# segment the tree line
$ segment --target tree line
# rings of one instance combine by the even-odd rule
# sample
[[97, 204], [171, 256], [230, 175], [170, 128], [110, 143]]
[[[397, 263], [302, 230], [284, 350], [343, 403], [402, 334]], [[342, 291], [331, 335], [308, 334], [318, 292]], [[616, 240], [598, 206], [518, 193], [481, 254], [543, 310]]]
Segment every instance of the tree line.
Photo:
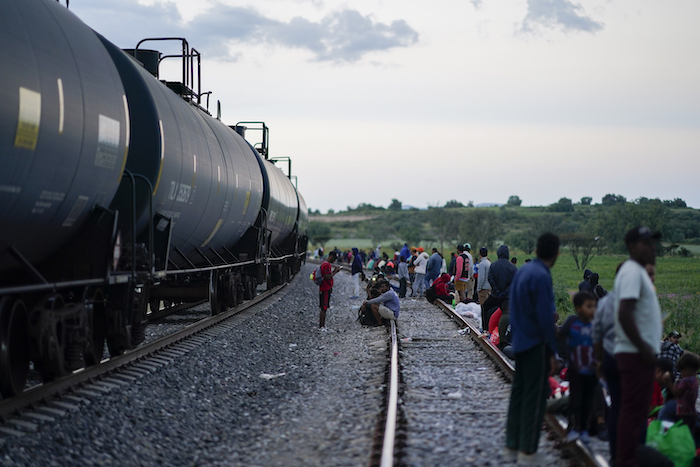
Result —
[[624, 234], [636, 225], [644, 225], [662, 232], [664, 245], [659, 254], [691, 255], [681, 244], [700, 244], [700, 211], [689, 208], [682, 199], [665, 200], [642, 198], [630, 201], [619, 195], [610, 194], [603, 197], [603, 203], [593, 205], [589, 196], [576, 203], [567, 198], [562, 198], [556, 203], [541, 207], [522, 207], [520, 198], [512, 195], [506, 204], [499, 207], [473, 208], [453, 200], [440, 207], [431, 207], [426, 210], [402, 210], [399, 200], [394, 200], [388, 209], [367, 205], [361, 205], [347, 213], [373, 214], [373, 218], [361, 221], [332, 222], [332, 216], [323, 222], [311, 221], [309, 228], [309, 237], [313, 244], [322, 245], [331, 238], [370, 238], [374, 244], [389, 240], [399, 246], [406, 242], [412, 245], [427, 242], [438, 244], [443, 251], [446, 244], [450, 250], [456, 243], [469, 242], [476, 248], [483, 246], [492, 249], [498, 244], [504, 243], [530, 254], [534, 252], [537, 236], [548, 231], [559, 235], [563, 244], [573, 256], [578, 268], [584, 268], [593, 256], [602, 252], [624, 253]]

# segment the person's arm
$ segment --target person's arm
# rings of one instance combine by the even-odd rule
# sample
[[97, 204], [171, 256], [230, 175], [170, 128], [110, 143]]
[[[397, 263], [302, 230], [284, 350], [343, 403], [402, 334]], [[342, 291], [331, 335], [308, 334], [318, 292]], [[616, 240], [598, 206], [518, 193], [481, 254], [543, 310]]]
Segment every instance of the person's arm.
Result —
[[537, 297], [535, 309], [537, 314], [538, 325], [545, 340], [551, 349], [552, 353], [556, 354], [558, 346], [557, 339], [557, 333], [554, 320], [555, 304], [551, 279], [547, 281], [537, 279], [538, 283], [536, 297]]
[[492, 294], [494, 294], [494, 296], [499, 296], [500, 290], [498, 289], [493, 270], [493, 263], [489, 269], [488, 277], [488, 281], [492, 288]]
[[639, 351], [643, 362], [649, 365], [654, 365], [655, 361], [655, 353], [649, 344], [643, 340], [639, 332], [634, 316], [637, 300], [629, 298], [620, 301], [619, 310], [618, 314], [621, 327], [626, 335]]
[[392, 297], [393, 292], [390, 290], [385, 292], [379, 296], [373, 299], [369, 300], [366, 301], [367, 304], [380, 304], [385, 302], [391, 299]]

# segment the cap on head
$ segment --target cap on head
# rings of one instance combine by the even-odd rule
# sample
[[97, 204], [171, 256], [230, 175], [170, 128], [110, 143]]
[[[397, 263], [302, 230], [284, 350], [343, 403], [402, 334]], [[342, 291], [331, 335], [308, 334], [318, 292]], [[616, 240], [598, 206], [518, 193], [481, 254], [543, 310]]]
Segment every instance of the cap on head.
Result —
[[418, 246], [417, 251], [422, 253], [423, 251], [424, 253], [424, 249], [423, 247], [419, 247]]
[[657, 231], [653, 233], [647, 226], [638, 226], [627, 232], [625, 236], [625, 244], [628, 245], [639, 242], [645, 240], [659, 240], [661, 237], [661, 233]]
[[670, 337], [681, 338], [681, 334], [677, 331], [673, 331], [669, 333], [668, 337]]
[[471, 251], [471, 247], [470, 243], [465, 243], [464, 245], [464, 249], [467, 251]]

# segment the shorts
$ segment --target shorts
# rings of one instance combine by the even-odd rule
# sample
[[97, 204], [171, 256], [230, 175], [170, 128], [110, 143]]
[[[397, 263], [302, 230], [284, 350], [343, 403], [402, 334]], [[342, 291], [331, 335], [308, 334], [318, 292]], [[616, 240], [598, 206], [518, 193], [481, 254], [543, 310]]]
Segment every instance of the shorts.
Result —
[[459, 292], [460, 291], [466, 291], [467, 289], [468, 282], [467, 281], [457, 280], [455, 282], [455, 290]]
[[330, 307], [330, 299], [332, 291], [332, 289], [331, 289], [323, 291], [319, 291], [319, 305], [322, 310], [325, 311]]
[[383, 318], [385, 319], [394, 320], [396, 319], [393, 311], [387, 307], [383, 305], [380, 304], [378, 310], [379, 315]]

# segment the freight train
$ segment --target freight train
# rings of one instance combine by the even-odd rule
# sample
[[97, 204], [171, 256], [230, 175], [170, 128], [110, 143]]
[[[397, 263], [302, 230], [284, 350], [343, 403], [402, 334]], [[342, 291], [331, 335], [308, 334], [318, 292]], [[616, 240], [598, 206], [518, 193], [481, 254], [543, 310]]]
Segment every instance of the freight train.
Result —
[[[290, 174], [282, 172], [268, 155], [268, 127], [260, 121], [228, 126], [203, 107], [199, 74], [201, 55], [182, 38], [157, 38], [150, 41], [176, 40], [183, 53], [168, 56], [144, 46], [144, 41], [124, 52], [83, 23], [65, 7], [53, 0], [6, 0], [0, 20], [0, 170], [0, 393], [6, 398], [23, 391], [32, 365], [46, 381], [100, 361], [106, 344], [112, 357], [142, 343], [150, 309], [208, 299], [213, 315], [254, 296], [259, 283], [271, 288], [290, 279], [304, 261], [307, 244], [308, 209]], [[182, 81], [160, 80], [159, 66], [164, 59], [182, 60]], [[252, 146], [245, 138], [245, 128], [261, 131], [262, 143]]]

